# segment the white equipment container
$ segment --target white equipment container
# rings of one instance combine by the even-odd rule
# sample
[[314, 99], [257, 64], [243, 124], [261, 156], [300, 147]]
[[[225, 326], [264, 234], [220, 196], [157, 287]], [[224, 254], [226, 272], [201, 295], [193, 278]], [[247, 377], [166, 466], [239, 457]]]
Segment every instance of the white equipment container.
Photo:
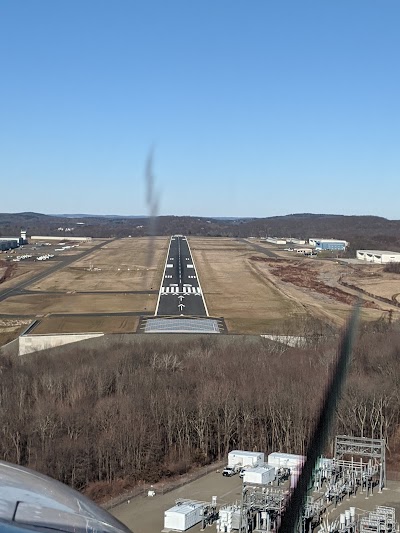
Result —
[[216, 528], [218, 533], [230, 533], [234, 530], [238, 530], [240, 523], [240, 508], [237, 506], [229, 506], [220, 509], [219, 513], [219, 517], [216, 523]]
[[164, 529], [171, 529], [179, 531], [184, 531], [201, 522], [203, 511], [203, 504], [196, 502], [182, 502], [164, 512]]
[[268, 455], [268, 465], [273, 466], [276, 468], [288, 468], [292, 470], [300, 471], [307, 457], [300, 455], [293, 454], [274, 452]]
[[262, 467], [258, 467], [247, 469], [245, 471], [243, 479], [244, 483], [252, 483], [256, 484], [265, 485], [274, 481], [275, 477], [275, 467], [269, 466]]
[[238, 450], [234, 450], [228, 453], [228, 466], [232, 467], [239, 466], [243, 467], [248, 466], [253, 467], [258, 465], [264, 463], [265, 459], [264, 453], [260, 452], [254, 452]]

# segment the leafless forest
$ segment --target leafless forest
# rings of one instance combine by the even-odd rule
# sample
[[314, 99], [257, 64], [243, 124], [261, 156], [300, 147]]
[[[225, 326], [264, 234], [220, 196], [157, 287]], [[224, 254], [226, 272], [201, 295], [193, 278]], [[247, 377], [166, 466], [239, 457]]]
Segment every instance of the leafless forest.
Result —
[[[3, 459], [34, 468], [82, 490], [95, 486], [111, 487], [122, 480], [132, 485], [141, 480], [153, 482], [223, 457], [232, 448], [303, 453], [335, 355], [337, 339], [320, 339], [305, 349], [292, 349], [258, 338], [207, 337], [173, 342], [157, 341], [138, 342], [132, 345], [120, 342], [112, 343], [104, 350], [67, 347], [56, 352], [20, 358], [1, 358], [0, 363], [0, 455]], [[361, 330], [345, 393], [338, 411], [336, 432], [388, 438], [389, 456], [393, 459], [400, 450], [400, 330], [399, 326], [380, 323]]]
[[[268, 230], [271, 235], [284, 236], [296, 236], [300, 238], [308, 238], [312, 236], [343, 238], [350, 241], [349, 255], [353, 258], [357, 249], [367, 249], [400, 250], [400, 221], [373, 216], [350, 216], [315, 214], [306, 213], [263, 218], [239, 219], [213, 219], [185, 216], [158, 216], [151, 223], [155, 225], [150, 234], [167, 235], [182, 233], [188, 235], [238, 237], [264, 237]], [[19, 235], [20, 229], [25, 227], [30, 235], [61, 235], [57, 227], [74, 226], [74, 236], [89, 236], [101, 238], [149, 235], [149, 218], [98, 216], [76, 216], [71, 218], [37, 213], [0, 213], [0, 235]], [[85, 225], [76, 225], [76, 222], [84, 220]]]

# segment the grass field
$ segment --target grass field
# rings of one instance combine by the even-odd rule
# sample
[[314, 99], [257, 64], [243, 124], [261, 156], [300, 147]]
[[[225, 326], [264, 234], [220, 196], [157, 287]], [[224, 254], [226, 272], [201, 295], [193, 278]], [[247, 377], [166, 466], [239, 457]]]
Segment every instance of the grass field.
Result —
[[[189, 241], [210, 315], [224, 317], [230, 333], [302, 333], [304, 319], [312, 316], [337, 325], [343, 324], [349, 314], [357, 293], [339, 284], [341, 278], [372, 293], [389, 298], [400, 293], [400, 281], [396, 275], [383, 272], [383, 267], [365, 265], [347, 266], [333, 261], [309, 260], [285, 253], [284, 260], [269, 259], [250, 245], [259, 244], [256, 240], [243, 243], [235, 239], [190, 237]], [[34, 292], [11, 297], [0, 303], [0, 311], [3, 315], [36, 316], [43, 317], [42, 322], [35, 331], [42, 332], [102, 331], [109, 332], [129, 332], [137, 330], [137, 317], [52, 317], [45, 315], [58, 314], [124, 313], [128, 312], [148, 314], [154, 312], [169, 240], [168, 236], [151, 239], [147, 238], [129, 238], [108, 242], [105, 246], [29, 287]], [[51, 264], [26, 263], [18, 265], [18, 275], [1, 286], [9, 287]], [[362, 313], [364, 320], [378, 319], [393, 306], [370, 299], [368, 306]], [[144, 291], [140, 294], [127, 294], [131, 291]], [[274, 249], [269, 245], [265, 245], [266, 249]], [[394, 308], [395, 316], [400, 313]]]
[[11, 297], [1, 303], [1, 312], [3, 316], [10, 315], [26, 315], [43, 316], [49, 313], [71, 314], [76, 313], [116, 313], [135, 312], [150, 313], [154, 312], [157, 298], [157, 294], [120, 294], [116, 295], [112, 294], [55, 294], [37, 293]]
[[[121, 239], [107, 243], [100, 249], [28, 287], [33, 292], [10, 297], [0, 303], [0, 312], [5, 318], [9, 315], [43, 317], [40, 323], [35, 329], [35, 333], [61, 333], [102, 331], [108, 333], [127, 333], [136, 331], [139, 319], [135, 316], [124, 317], [118, 316], [95, 316], [79, 317], [73, 316], [53, 317], [45, 315], [57, 314], [70, 315], [81, 313], [89, 315], [93, 313], [137, 313], [150, 314], [154, 312], [157, 300], [157, 294], [161, 281], [169, 239], [165, 236], [153, 239], [145, 238]], [[17, 275], [1, 286], [5, 288], [17, 285], [20, 280], [28, 278], [48, 267], [55, 262], [43, 263], [28, 262], [18, 264]], [[18, 334], [19, 329], [7, 330], [3, 328], [1, 340], [7, 341]], [[95, 243], [87, 243], [73, 250], [83, 251]], [[144, 291], [140, 294], [129, 294], [124, 291]], [[92, 294], [80, 294], [91, 291]]]
[[1, 317], [0, 320], [0, 346], [4, 345], [18, 337], [27, 327], [31, 323], [31, 319], [12, 319]]
[[138, 324], [139, 318], [134, 316], [127, 317], [122, 316], [78, 317], [67, 317], [49, 317], [42, 319], [38, 325], [34, 329], [33, 334], [61, 333], [80, 333], [93, 332], [116, 333], [135, 333]]
[[27, 261], [23, 261], [25, 262], [14, 263], [16, 266], [11, 278], [0, 284], [0, 291], [12, 288], [22, 282], [31, 278], [39, 273], [44, 271], [52, 266], [56, 263], [53, 261], [41, 262]]
[[29, 288], [33, 290], [46, 291], [116, 291], [155, 290], [159, 288], [168, 244], [168, 237], [156, 237], [151, 242], [149, 238], [126, 238], [111, 242], [93, 253], [48, 277]]
[[383, 280], [358, 281], [357, 286], [373, 294], [387, 298], [391, 300], [393, 296], [400, 304], [400, 280], [386, 279], [381, 279]]
[[[0, 284], [0, 290], [12, 288], [20, 283], [33, 277], [37, 274], [43, 272], [61, 261], [65, 256], [78, 255], [104, 241], [98, 239], [81, 243], [75, 248], [61, 252], [56, 252], [53, 250], [59, 246], [56, 243], [50, 246], [28, 245], [16, 250], [9, 254], [1, 254], [0, 259], [5, 260], [7, 257], [14, 269], [11, 278]], [[35, 258], [46, 253], [54, 253], [55, 257], [50, 261], [36, 261]], [[31, 259], [15, 262], [10, 260], [27, 253], [34, 255]], [[36, 249], [32, 250], [34, 246]]]
[[273, 284], [259, 274], [249, 259], [255, 253], [246, 246], [232, 239], [216, 238], [200, 238], [194, 237], [189, 240], [194, 259], [210, 315], [215, 316], [224, 316], [229, 332], [240, 333], [254, 333], [267, 332], [276, 327], [282, 327], [296, 323], [298, 319], [306, 315], [304, 308], [298, 303], [282, 294]]
[[383, 266], [379, 265], [372, 265], [366, 264], [364, 265], [358, 265], [355, 267], [344, 277], [344, 281], [357, 286], [366, 291], [375, 295], [390, 299], [394, 298], [400, 303], [400, 274], [385, 272]]

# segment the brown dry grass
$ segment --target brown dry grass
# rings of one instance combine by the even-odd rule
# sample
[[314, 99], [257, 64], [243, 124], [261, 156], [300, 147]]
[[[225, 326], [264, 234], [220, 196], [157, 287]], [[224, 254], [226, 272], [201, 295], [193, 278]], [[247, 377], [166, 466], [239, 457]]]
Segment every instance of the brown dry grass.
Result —
[[[35, 261], [34, 258], [27, 260], [19, 262], [10, 262], [15, 268], [10, 279], [0, 284], [0, 290], [11, 288], [17, 285], [23, 281], [27, 280], [33, 277], [37, 274], [46, 270], [53, 266], [57, 262], [57, 258], [55, 258], [51, 261]], [[57, 253], [57, 257], [61, 259], [65, 256], [79, 254], [93, 247], [101, 242], [105, 242], [103, 238], [82, 243], [78, 247], [68, 251]], [[35, 257], [43, 254], [47, 252], [53, 253], [53, 249], [58, 245], [54, 245], [50, 247], [38, 247], [36, 251], [20, 249], [8, 257], [13, 258], [21, 255], [26, 252], [32, 253]]]
[[11, 288], [26, 280], [31, 278], [41, 272], [47, 269], [51, 266], [54, 266], [54, 261], [50, 262], [45, 262], [23, 261], [25, 262], [14, 263], [16, 267], [12, 274], [11, 278], [0, 284], [0, 290], [3, 290]]
[[400, 302], [400, 275], [384, 271], [384, 266], [380, 265], [371, 265], [367, 264], [354, 266], [343, 278], [344, 281], [355, 285], [368, 292], [375, 295], [390, 299], [393, 297]]
[[116, 295], [98, 294], [64, 294], [56, 295], [52, 294], [38, 293], [11, 297], [1, 303], [1, 311], [3, 315], [30, 315], [41, 316], [51, 313], [63, 313], [67, 314], [74, 313], [114, 313], [137, 312], [150, 313], [154, 311], [157, 299], [157, 294], [120, 294]]
[[390, 299], [393, 297], [400, 303], [400, 280], [382, 279], [383, 280], [365, 281], [359, 281], [355, 283], [359, 287], [375, 295]]
[[249, 258], [254, 254], [244, 245], [239, 243], [232, 239], [216, 238], [190, 238], [189, 241], [210, 315], [224, 317], [230, 332], [241, 333], [265, 333], [278, 326], [293, 325], [300, 317], [304, 317], [307, 313], [300, 304], [284, 295], [267, 279], [258, 273]]
[[7, 265], [5, 264], [0, 264], [0, 280], [5, 276], [7, 269]]
[[[122, 291], [135, 291], [158, 290], [161, 280], [168, 243], [168, 237], [160, 237], [152, 240], [153, 252], [150, 265], [148, 264], [149, 238], [122, 239], [108, 243], [101, 249], [38, 282], [29, 288], [38, 294], [25, 294], [11, 297], [1, 303], [0, 307], [2, 315], [27, 315], [42, 316], [55, 313], [65, 314], [84, 313], [120, 313], [133, 312], [146, 314], [154, 312], [158, 294], [127, 294]], [[34, 331], [45, 332], [102, 331], [119, 333], [136, 331], [138, 317], [76, 317], [46, 318]], [[18, 265], [19, 276], [12, 280], [14, 284], [35, 274], [44, 268], [48, 268], [48, 264], [28, 263]], [[121, 294], [75, 294], [74, 291], [121, 291]], [[59, 291], [59, 294], [48, 294], [40, 291]], [[92, 247], [94, 243], [90, 242], [79, 248]], [[102, 270], [89, 270], [91, 266]]]
[[136, 331], [138, 324], [139, 318], [134, 316], [126, 317], [127, 316], [81, 317], [68, 317], [47, 317], [41, 320], [39, 324], [34, 329], [33, 333], [37, 334], [58, 333], [76, 333], [93, 332], [116, 333], [132, 333]]
[[154, 290], [159, 289], [168, 245], [168, 237], [156, 237], [151, 243], [153, 250], [153, 254], [151, 258], [151, 264], [148, 264], [148, 255], [150, 243], [149, 238], [126, 238], [111, 242], [93, 253], [37, 283], [30, 288], [34, 290], [50, 291], [115, 291]]
[[19, 336], [19, 332], [17, 331], [3, 331], [0, 327], [0, 347], [5, 345], [14, 340]]
[[[348, 267], [333, 261], [325, 261], [314, 259], [302, 259], [294, 255], [291, 259], [257, 261], [257, 267], [270, 279], [287, 294], [299, 301], [314, 315], [338, 325], [342, 325], [348, 317], [358, 293], [340, 285], [339, 279], [348, 271]], [[388, 313], [393, 308], [381, 302], [366, 298], [361, 316], [363, 320], [377, 320]]]
[[[311, 315], [335, 325], [343, 325], [350, 313], [355, 300], [356, 293], [341, 286], [338, 282], [341, 275], [348, 271], [348, 267], [332, 261], [322, 261], [314, 259], [302, 259], [297, 255], [289, 255], [287, 259], [254, 261], [250, 258], [256, 256], [266, 260], [266, 256], [256, 252], [250, 246], [239, 243], [233, 239], [191, 238], [190, 243], [210, 314], [225, 317], [230, 332], [247, 332], [251, 333], [264, 332], [272, 328], [294, 332], [297, 324], [301, 330], [300, 318]], [[370, 300], [361, 315], [363, 320], [377, 320], [389, 311], [388, 305]], [[285, 265], [285, 268], [274, 268], [278, 265]]]
[[15, 339], [19, 336], [22, 332], [32, 321], [28, 319], [8, 319], [4, 317], [0, 317], [0, 347]]

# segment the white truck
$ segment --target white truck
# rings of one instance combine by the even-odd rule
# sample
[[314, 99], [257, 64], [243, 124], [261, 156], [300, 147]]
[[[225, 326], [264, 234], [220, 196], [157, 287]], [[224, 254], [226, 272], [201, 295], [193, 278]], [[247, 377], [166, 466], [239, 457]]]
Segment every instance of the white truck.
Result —
[[231, 477], [234, 475], [238, 472], [238, 469], [234, 467], [226, 466], [222, 472], [222, 475], [225, 477]]

